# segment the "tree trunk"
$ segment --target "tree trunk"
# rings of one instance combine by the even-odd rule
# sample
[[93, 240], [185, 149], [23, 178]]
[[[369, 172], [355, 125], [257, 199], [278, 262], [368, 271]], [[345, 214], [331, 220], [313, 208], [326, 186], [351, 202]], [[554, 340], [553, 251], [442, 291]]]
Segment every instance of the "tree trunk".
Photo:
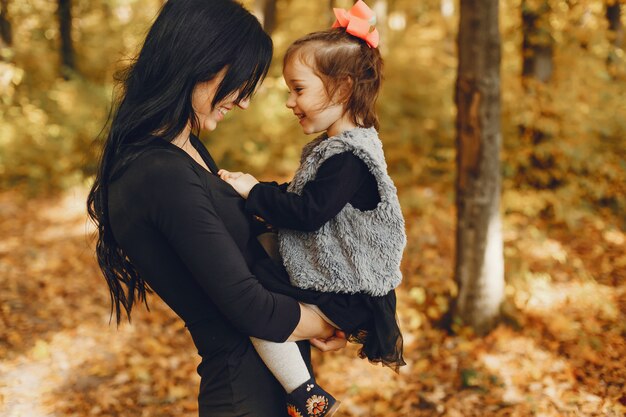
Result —
[[606, 10], [606, 15], [609, 25], [609, 39], [612, 45], [616, 47], [621, 48], [623, 44], [624, 34], [624, 29], [621, 20], [621, 5], [618, 0], [612, 0], [612, 5], [610, 0], [608, 5], [607, 3]]
[[276, 19], [276, 12], [277, 8], [276, 6], [277, 0], [255, 0], [255, 14], [263, 26], [264, 30], [269, 34], [270, 34], [275, 30], [277, 22]]
[[621, 5], [619, 0], [609, 0], [606, 6], [606, 16], [609, 26], [608, 31], [609, 29], [608, 35], [611, 46], [607, 59], [607, 64], [609, 71], [614, 78], [617, 72], [616, 66], [620, 60], [617, 50], [621, 49], [623, 47], [624, 35], [624, 28], [621, 21]]
[[539, 118], [547, 118], [554, 119], [555, 115], [546, 108], [542, 99], [546, 92], [540, 85], [549, 83], [552, 76], [554, 68], [553, 58], [555, 45], [550, 22], [551, 8], [548, 0], [522, 0], [522, 22], [523, 30], [522, 53], [522, 85], [534, 102], [529, 104], [535, 117], [528, 121], [518, 126], [521, 141], [525, 143], [531, 149], [529, 159], [530, 164], [518, 166], [518, 172], [523, 182], [538, 188], [555, 188], [563, 181], [553, 174], [555, 162], [553, 144], [548, 144], [548, 148], [540, 148], [539, 145], [548, 143], [555, 135], [542, 129], [535, 121]]
[[457, 211], [456, 254], [455, 276], [459, 289], [458, 297], [453, 304], [453, 314], [472, 326], [479, 335], [489, 331], [498, 320], [504, 295], [503, 248], [499, 208], [501, 183], [499, 154], [501, 145], [500, 118], [500, 71], [501, 49], [498, 19], [498, 0], [460, 0], [460, 22], [458, 38], [459, 63], [455, 97], [457, 108]]
[[376, 27], [379, 31], [381, 52], [386, 52], [388, 44], [389, 39], [388, 38], [387, 21], [388, 13], [388, 4], [387, 0], [375, 0], [370, 3], [372, 9], [376, 15], [377, 20]]
[[0, 47], [5, 46], [12, 46], [13, 41], [12, 36], [12, 30], [11, 23], [9, 19], [8, 10], [8, 0], [0, 0]]
[[523, 63], [522, 76], [524, 79], [531, 78], [545, 83], [549, 81], [553, 72], [553, 60], [554, 40], [552, 36], [549, 19], [550, 13], [550, 7], [548, 0], [544, 0], [537, 5], [528, 0], [522, 0], [522, 14], [523, 36], [522, 53]]
[[71, 73], [76, 71], [75, 58], [75, 54], [71, 35], [72, 27], [71, 0], [58, 0], [58, 7], [57, 11], [58, 15], [60, 31], [61, 72], [65, 79], [68, 79]]

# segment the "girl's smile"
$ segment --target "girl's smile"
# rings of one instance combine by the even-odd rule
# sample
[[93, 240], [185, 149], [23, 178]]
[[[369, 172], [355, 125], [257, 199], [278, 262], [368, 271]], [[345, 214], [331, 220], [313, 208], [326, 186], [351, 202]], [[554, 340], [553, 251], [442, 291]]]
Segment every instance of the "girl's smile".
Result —
[[346, 130], [356, 127], [350, 120], [343, 103], [339, 103], [329, 98], [322, 80], [316, 75], [312, 69], [298, 58], [289, 60], [283, 71], [283, 75], [290, 91], [286, 105], [299, 120], [305, 134], [312, 134], [327, 131], [329, 136], [334, 136]]

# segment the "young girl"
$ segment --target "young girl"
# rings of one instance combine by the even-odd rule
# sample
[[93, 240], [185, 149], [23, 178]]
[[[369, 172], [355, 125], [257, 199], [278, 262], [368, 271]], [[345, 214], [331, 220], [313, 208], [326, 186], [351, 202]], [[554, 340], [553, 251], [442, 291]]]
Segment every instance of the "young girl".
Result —
[[[401, 282], [400, 263], [406, 240], [404, 223], [395, 187], [388, 174], [381, 143], [377, 135], [378, 121], [374, 108], [381, 83], [382, 60], [378, 48], [378, 32], [371, 30], [373, 12], [360, 0], [349, 12], [335, 8], [337, 20], [332, 29], [307, 35], [291, 45], [285, 55], [283, 74], [290, 91], [286, 106], [294, 112], [305, 134], [325, 132], [304, 147], [299, 168], [290, 184], [259, 183], [252, 175], [221, 170], [218, 174], [246, 199], [246, 211], [278, 229], [280, 255], [287, 273], [283, 283], [264, 281], [264, 268], [283, 268], [272, 262], [256, 266], [255, 274], [268, 289], [286, 293], [306, 303], [328, 322], [348, 334], [350, 340], [364, 344], [359, 356], [390, 366], [396, 370], [405, 363], [402, 358], [402, 338], [395, 319], [395, 287]], [[291, 416], [331, 416], [340, 404], [314, 382], [294, 343], [279, 344], [252, 338], [255, 348], [288, 393], [288, 411]]]

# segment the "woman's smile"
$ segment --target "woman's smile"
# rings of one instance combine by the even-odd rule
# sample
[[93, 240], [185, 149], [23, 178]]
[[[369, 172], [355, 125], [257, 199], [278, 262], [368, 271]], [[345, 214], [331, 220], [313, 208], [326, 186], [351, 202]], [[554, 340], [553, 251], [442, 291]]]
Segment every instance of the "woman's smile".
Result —
[[222, 121], [226, 115], [231, 109], [230, 108], [222, 107], [218, 107], [215, 111], [215, 117], [216, 121]]

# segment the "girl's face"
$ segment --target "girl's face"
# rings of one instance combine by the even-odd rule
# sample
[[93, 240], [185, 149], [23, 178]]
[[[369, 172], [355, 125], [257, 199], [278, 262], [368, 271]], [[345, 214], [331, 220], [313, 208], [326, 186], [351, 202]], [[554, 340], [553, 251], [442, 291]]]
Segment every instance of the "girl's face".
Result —
[[200, 123], [200, 128], [207, 131], [214, 131], [218, 123], [223, 120], [225, 115], [236, 106], [242, 109], [247, 109], [249, 105], [249, 99], [242, 100], [237, 104], [235, 104], [239, 92], [235, 92], [226, 97], [212, 108], [211, 104], [219, 86], [224, 77], [226, 72], [226, 68], [224, 68], [211, 80], [197, 84], [194, 89], [192, 95], [192, 105]]
[[344, 114], [344, 105], [329, 98], [324, 87], [323, 82], [313, 71], [310, 67], [295, 57], [288, 62], [283, 71], [283, 75], [289, 90], [289, 94], [286, 105], [298, 119], [305, 134], [312, 134], [327, 131], [330, 137], [342, 132], [347, 118]]

